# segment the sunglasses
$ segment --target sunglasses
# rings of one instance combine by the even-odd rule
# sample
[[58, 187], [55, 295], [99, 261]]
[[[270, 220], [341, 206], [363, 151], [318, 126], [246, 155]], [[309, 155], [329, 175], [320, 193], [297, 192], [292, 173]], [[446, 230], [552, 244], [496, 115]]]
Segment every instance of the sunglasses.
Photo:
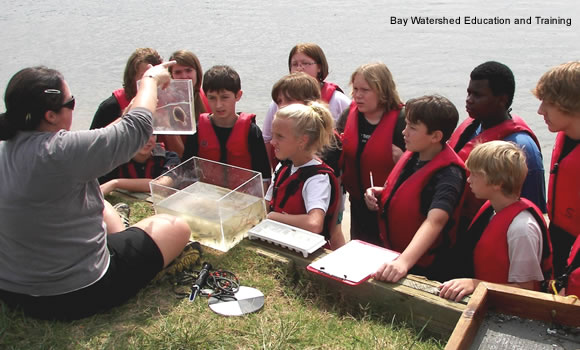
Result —
[[[71, 110], [74, 110], [75, 104], [76, 103], [75, 100], [74, 96], [71, 96], [71, 99], [68, 101], [62, 104], [59, 109], [63, 108], [67, 108]], [[61, 94], [61, 91], [57, 89], [47, 89], [43, 91], [45, 92], [43, 93], [52, 94]]]
[[66, 102], [61, 105], [61, 108], [67, 108], [71, 110], [74, 110], [75, 106], [75, 99], [72, 95], [70, 100]]

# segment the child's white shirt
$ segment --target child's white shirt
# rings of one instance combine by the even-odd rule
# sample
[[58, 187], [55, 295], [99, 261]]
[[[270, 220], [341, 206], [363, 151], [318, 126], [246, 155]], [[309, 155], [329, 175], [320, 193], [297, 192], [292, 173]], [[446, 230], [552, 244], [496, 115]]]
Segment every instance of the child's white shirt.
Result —
[[[331, 192], [331, 186], [328, 174], [316, 174], [307, 179], [304, 184], [302, 191], [302, 195], [307, 213], [314, 209], [321, 209], [326, 213], [330, 204]], [[295, 173], [299, 168], [314, 165], [322, 164], [318, 159], [313, 159], [299, 167], [291, 166], [291, 175]], [[275, 174], [266, 193], [265, 198], [268, 202], [272, 199], [273, 187], [276, 180]], [[281, 166], [281, 162], [276, 166], [276, 172]]]
[[510, 265], [508, 277], [508, 282], [513, 283], [533, 281], [542, 281], [544, 278], [541, 268], [542, 251], [543, 249], [542, 233], [539, 225], [533, 215], [529, 211], [525, 210], [517, 215], [513, 220], [508, 229], [507, 237]]

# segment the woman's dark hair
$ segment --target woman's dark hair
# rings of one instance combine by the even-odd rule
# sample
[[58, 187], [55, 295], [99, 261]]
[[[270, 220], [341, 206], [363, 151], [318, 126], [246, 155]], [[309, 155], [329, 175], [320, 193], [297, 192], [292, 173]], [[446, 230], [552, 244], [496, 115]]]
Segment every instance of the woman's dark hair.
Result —
[[25, 130], [36, 130], [48, 110], [57, 111], [61, 109], [64, 100], [64, 96], [62, 92], [64, 79], [61, 73], [55, 70], [42, 66], [37, 66], [23, 69], [16, 73], [10, 80], [7, 86], [4, 99], [7, 112], [0, 114], [0, 140], [8, 140], [15, 136], [18, 131]]

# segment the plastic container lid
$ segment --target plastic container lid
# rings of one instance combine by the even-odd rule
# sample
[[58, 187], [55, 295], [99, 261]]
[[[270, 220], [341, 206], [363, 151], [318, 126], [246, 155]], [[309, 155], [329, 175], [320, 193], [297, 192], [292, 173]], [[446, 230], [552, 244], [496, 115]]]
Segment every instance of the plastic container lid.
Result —
[[267, 218], [248, 231], [248, 237], [251, 239], [260, 239], [279, 246], [302, 253], [305, 258], [310, 254], [326, 244], [326, 241], [323, 235], [318, 234], [292, 226], [268, 219]]

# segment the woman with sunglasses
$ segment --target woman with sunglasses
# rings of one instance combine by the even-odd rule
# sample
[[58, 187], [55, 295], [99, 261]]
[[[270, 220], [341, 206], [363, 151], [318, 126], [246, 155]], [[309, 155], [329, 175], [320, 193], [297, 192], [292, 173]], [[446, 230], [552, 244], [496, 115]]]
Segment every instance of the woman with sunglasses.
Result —
[[134, 295], [182, 251], [190, 236], [190, 230], [185, 221], [168, 215], [156, 215], [141, 221], [125, 230], [122, 221], [111, 206], [104, 201], [97, 179], [119, 165], [128, 161], [147, 141], [152, 133], [151, 111], [156, 108], [157, 85], [167, 85], [170, 79], [166, 64], [149, 67], [142, 77], [142, 85], [127, 113], [119, 122], [96, 130], [70, 131], [73, 116], [74, 100], [67, 83], [58, 71], [44, 67], [25, 68], [14, 75], [9, 82], [5, 94], [6, 111], [0, 114], [0, 264], [0, 298], [10, 307], [20, 307], [26, 314], [43, 319], [79, 319], [121, 304]]
[[[326, 81], [325, 80], [329, 73], [329, 67], [324, 52], [317, 44], [311, 43], [300, 43], [291, 49], [288, 59], [288, 68], [290, 73], [303, 72], [313, 77], [319, 82], [321, 90], [321, 99], [328, 104], [329, 109], [335, 121], [337, 121], [344, 110], [348, 109], [351, 102], [350, 100], [337, 85]], [[278, 109], [277, 101], [272, 101], [264, 120], [263, 125], [262, 132], [268, 153], [273, 167], [278, 163], [274, 156], [273, 148], [270, 144], [272, 137], [272, 124], [274, 116]]]

